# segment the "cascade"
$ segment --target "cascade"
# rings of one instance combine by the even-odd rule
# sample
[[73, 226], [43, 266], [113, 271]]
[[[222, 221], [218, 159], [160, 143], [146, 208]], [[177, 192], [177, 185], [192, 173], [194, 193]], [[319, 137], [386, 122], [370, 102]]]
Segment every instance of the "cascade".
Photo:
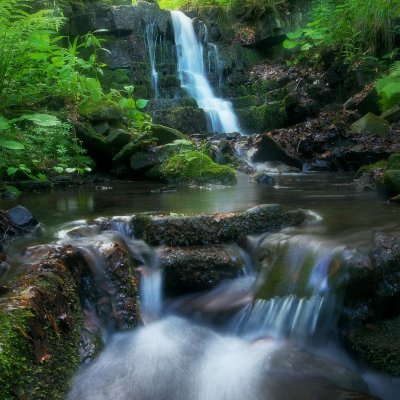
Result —
[[155, 99], [159, 99], [159, 80], [158, 73], [156, 69], [156, 52], [157, 42], [158, 36], [156, 23], [153, 21], [146, 24], [146, 40], [149, 53], [150, 62], [151, 70], [151, 86], [154, 91], [154, 95]]
[[191, 97], [195, 99], [199, 107], [203, 109], [207, 115], [209, 126], [209, 130], [213, 132], [240, 132], [239, 124], [230, 102], [216, 97], [204, 71], [203, 54], [203, 46], [196, 37], [193, 26], [192, 20], [183, 13], [179, 11], [171, 11], [171, 15], [173, 23], [178, 65], [178, 72], [182, 87], [187, 90]]

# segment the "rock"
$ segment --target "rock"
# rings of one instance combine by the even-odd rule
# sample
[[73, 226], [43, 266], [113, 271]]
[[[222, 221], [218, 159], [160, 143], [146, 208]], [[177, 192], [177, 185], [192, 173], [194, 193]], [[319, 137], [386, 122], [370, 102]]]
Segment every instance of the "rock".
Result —
[[77, 136], [82, 142], [83, 147], [87, 150], [89, 155], [96, 161], [97, 166], [106, 168], [110, 167], [113, 150], [111, 146], [107, 142], [105, 137], [98, 135], [91, 125], [88, 123], [76, 123], [75, 126]]
[[390, 194], [395, 195], [400, 194], [400, 170], [389, 170], [389, 169], [385, 171], [383, 181], [385, 188], [389, 193]]
[[109, 131], [110, 127], [109, 123], [106, 121], [102, 121], [104, 122], [99, 123], [95, 125], [94, 124], [94, 129], [98, 135], [104, 135]]
[[385, 167], [389, 170], [400, 170], [400, 153], [397, 153], [390, 155], [387, 161], [387, 166]]
[[131, 60], [129, 49], [130, 47], [126, 39], [112, 38], [108, 37], [103, 46], [105, 48], [109, 51], [108, 52], [104, 51], [99, 53], [99, 61], [107, 65], [107, 69], [108, 68], [112, 70], [114, 69], [129, 68], [132, 58]]
[[161, 261], [161, 266], [164, 272], [164, 282], [166, 293], [175, 296], [180, 294], [191, 293], [210, 289], [225, 279], [232, 279], [237, 277], [243, 265], [243, 261], [238, 251], [233, 248], [229, 248], [220, 246], [208, 246], [206, 247], [172, 248], [166, 248]]
[[259, 173], [258, 171], [254, 177], [254, 180], [258, 183], [266, 184], [267, 185], [274, 186], [276, 182], [274, 177], [268, 174], [268, 172], [264, 171], [260, 171]]
[[262, 232], [277, 228], [299, 224], [304, 220], [304, 213], [300, 211], [286, 212], [280, 205], [261, 205], [242, 212], [222, 213], [216, 214], [192, 216], [151, 216], [137, 215], [133, 217], [131, 221], [135, 236], [144, 240], [150, 244], [164, 244], [172, 246], [190, 246], [204, 244], [230, 242], [235, 241], [240, 237], [251, 233]]
[[397, 195], [389, 199], [390, 203], [399, 204], [400, 204], [400, 194]]
[[121, 119], [123, 116], [122, 111], [118, 104], [112, 101], [104, 101], [96, 103], [92, 102], [87, 102], [82, 104], [79, 108], [79, 112], [82, 116], [91, 121], [101, 121], [105, 120], [110, 121]]
[[186, 136], [181, 132], [176, 129], [161, 125], [156, 124], [152, 124], [151, 128], [151, 132], [156, 139], [157, 137], [158, 143], [158, 144], [162, 145], [166, 144], [171, 143], [176, 140], [185, 139], [186, 139]]
[[356, 110], [362, 115], [369, 113], [380, 114], [379, 97], [376, 91], [374, 83], [372, 83], [366, 86], [365, 86], [363, 90], [355, 95], [349, 99], [344, 103], [343, 108], [349, 110]]
[[129, 162], [130, 168], [135, 171], [139, 171], [145, 169], [149, 169], [154, 166], [160, 164], [160, 160], [156, 153], [149, 151], [145, 152], [138, 152], [132, 155]]
[[196, 107], [185, 106], [172, 109], [157, 111], [153, 113], [153, 122], [157, 124], [161, 124], [169, 127], [173, 127], [186, 134], [192, 134], [208, 132], [206, 117], [203, 109], [200, 109]]
[[302, 164], [300, 160], [296, 157], [289, 155], [279, 143], [274, 139], [272, 135], [267, 133], [262, 135], [257, 138], [254, 144], [255, 150], [252, 157], [252, 161], [256, 162], [279, 161], [290, 166], [302, 169]]
[[390, 131], [390, 127], [389, 123], [385, 119], [381, 118], [370, 112], [361, 118], [352, 124], [350, 128], [352, 132], [357, 133], [366, 133], [381, 136], [385, 136], [389, 135]]
[[10, 399], [20, 397], [59, 399], [63, 398], [69, 388], [69, 383], [79, 364], [80, 333], [83, 326], [83, 316], [81, 310], [78, 287], [82, 287], [80, 280], [87, 271], [85, 264], [79, 254], [67, 247], [59, 251], [53, 249], [45, 253], [42, 259], [24, 265], [23, 272], [11, 284], [11, 290], [0, 298], [0, 345], [1, 349], [0, 366], [0, 374], [2, 381], [0, 388], [0, 399]]
[[394, 123], [399, 121], [400, 119], [400, 105], [395, 105], [395, 106], [388, 110], [384, 112], [380, 115], [380, 117], [386, 120], [390, 123]]
[[24, 206], [19, 205], [12, 208], [7, 211], [9, 218], [10, 216], [11, 223], [21, 228], [26, 231], [32, 231], [36, 229], [38, 225], [38, 221], [34, 217], [30, 211]]
[[193, 150], [189, 152], [182, 152], [174, 154], [163, 162], [160, 171], [166, 180], [181, 184], [198, 184], [196, 185], [209, 184], [232, 185], [237, 183], [236, 172], [233, 168], [215, 163], [213, 160], [203, 153]]
[[124, 146], [113, 158], [113, 163], [115, 167], [122, 164], [129, 160], [136, 152], [147, 151], [151, 145], [155, 145], [157, 143], [157, 139], [149, 132], [145, 132], [135, 136], [131, 139], [129, 143]]
[[122, 129], [115, 129], [110, 132], [110, 133], [106, 138], [106, 142], [112, 146], [116, 148], [120, 149], [126, 145], [131, 141], [133, 137], [132, 133]]

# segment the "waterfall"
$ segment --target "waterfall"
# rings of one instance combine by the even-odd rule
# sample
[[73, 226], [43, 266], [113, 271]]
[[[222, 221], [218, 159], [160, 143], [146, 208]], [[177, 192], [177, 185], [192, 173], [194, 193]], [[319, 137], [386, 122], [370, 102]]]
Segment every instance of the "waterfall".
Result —
[[208, 49], [208, 71], [209, 73], [213, 72], [213, 68], [214, 69], [217, 75], [217, 83], [219, 88], [221, 88], [222, 84], [222, 64], [218, 48], [214, 43], [207, 43]]
[[215, 96], [204, 71], [203, 56], [203, 46], [197, 39], [194, 30], [192, 20], [183, 13], [179, 11], [171, 11], [174, 30], [178, 64], [178, 73], [181, 81], [181, 85], [196, 101], [199, 107], [203, 109], [207, 115], [209, 126], [209, 130], [213, 132], [240, 132], [240, 128], [236, 116], [233, 111], [231, 103]]
[[154, 91], [154, 96], [157, 100], [159, 97], [159, 90], [158, 73], [156, 69], [156, 53], [157, 39], [158, 37], [157, 32], [157, 28], [156, 24], [153, 20], [146, 25], [146, 40], [149, 53], [150, 62], [151, 70], [151, 86]]

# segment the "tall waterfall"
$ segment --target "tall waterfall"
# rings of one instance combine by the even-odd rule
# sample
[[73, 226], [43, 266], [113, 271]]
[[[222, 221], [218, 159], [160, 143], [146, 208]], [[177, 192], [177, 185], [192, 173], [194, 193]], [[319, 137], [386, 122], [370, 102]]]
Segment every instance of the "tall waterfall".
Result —
[[188, 91], [191, 96], [195, 99], [199, 107], [203, 109], [208, 117], [209, 129], [214, 132], [240, 132], [240, 128], [236, 116], [233, 111], [231, 103], [215, 96], [204, 70], [203, 59], [203, 46], [197, 39], [194, 30], [192, 20], [183, 13], [179, 11], [171, 11], [174, 30], [178, 64], [178, 71], [181, 82], [181, 86]]

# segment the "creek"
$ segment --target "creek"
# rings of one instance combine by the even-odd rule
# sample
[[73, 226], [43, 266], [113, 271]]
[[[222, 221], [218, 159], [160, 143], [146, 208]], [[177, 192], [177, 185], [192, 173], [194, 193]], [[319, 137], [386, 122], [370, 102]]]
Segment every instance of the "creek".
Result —
[[[335, 260], [351, 257], [352, 249], [369, 247], [375, 231], [398, 231], [399, 210], [383, 201], [374, 193], [361, 193], [354, 191], [347, 176], [335, 174], [304, 173], [300, 174], [277, 174], [275, 186], [254, 184], [247, 175], [239, 175], [238, 186], [175, 189], [148, 182], [110, 182], [108, 188], [91, 185], [42, 193], [24, 193], [18, 201], [31, 209], [42, 223], [41, 232], [38, 236], [13, 242], [11, 250], [17, 260], [22, 249], [29, 245], [52, 242], [71, 243], [89, 251], [88, 257], [95, 266], [100, 287], [106, 285], [103, 278], [99, 252], [93, 252], [93, 244], [100, 242], [105, 246], [116, 237], [121, 238], [130, 252], [143, 261], [146, 268], [141, 280], [141, 312], [146, 325], [126, 333], [117, 333], [103, 320], [105, 349], [94, 363], [84, 366], [77, 376], [69, 399], [127, 399], [267, 399], [272, 400], [369, 398], [355, 393], [368, 391], [359, 377], [366, 381], [371, 393], [385, 400], [397, 400], [400, 392], [399, 380], [374, 373], [357, 364], [338, 342], [335, 324], [340, 299], [336, 298], [327, 284], [328, 267]], [[79, 227], [87, 227], [94, 218], [149, 212], [195, 213], [204, 212], [225, 212], [242, 210], [261, 203], [278, 203], [290, 208], [307, 209], [307, 221], [303, 225], [267, 234], [243, 238], [237, 245], [242, 255], [243, 269], [237, 279], [225, 282], [208, 292], [180, 297], [167, 298], [163, 292], [162, 272], [158, 267], [160, 249], [152, 249], [132, 236], [123, 218], [116, 218], [112, 234], [87, 234], [85, 238], [69, 236], [68, 232]], [[269, 249], [272, 256], [261, 266], [256, 255], [260, 248]], [[2, 200], [0, 208], [10, 208], [15, 202]], [[304, 278], [295, 280], [290, 277], [300, 275]]]

